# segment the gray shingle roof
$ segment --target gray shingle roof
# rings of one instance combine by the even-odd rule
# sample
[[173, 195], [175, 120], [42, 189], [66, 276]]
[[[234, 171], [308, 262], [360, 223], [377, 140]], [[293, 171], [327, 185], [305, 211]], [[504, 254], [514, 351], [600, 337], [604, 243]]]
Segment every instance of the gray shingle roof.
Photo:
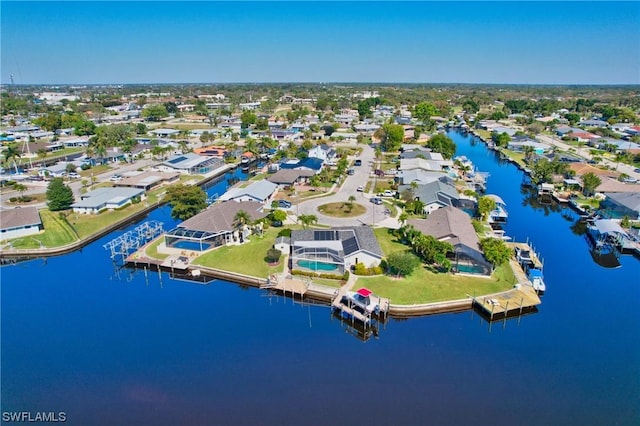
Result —
[[261, 180], [252, 183], [244, 188], [234, 188], [228, 191], [219, 199], [223, 201], [235, 199], [240, 197], [247, 196], [263, 201], [267, 199], [277, 188], [276, 184], [267, 180]]
[[191, 230], [204, 231], [215, 233], [226, 231], [232, 231], [234, 227], [235, 216], [239, 211], [243, 210], [249, 214], [254, 221], [263, 218], [268, 214], [260, 211], [262, 204], [254, 201], [236, 202], [232, 201], [228, 201], [214, 204], [204, 211], [178, 225], [179, 227], [186, 228]]
[[31, 225], [39, 225], [42, 223], [38, 211], [35, 207], [22, 207], [8, 210], [0, 210], [0, 229], [8, 229]]
[[[455, 187], [451, 185], [438, 180], [424, 185], [418, 185], [418, 187], [415, 191], [415, 197], [418, 198], [427, 205], [435, 202], [439, 202], [444, 205], [456, 205], [459, 199], [459, 195]], [[405, 190], [411, 190], [411, 185], [403, 185], [398, 188], [401, 193]]]
[[437, 210], [429, 214], [428, 219], [412, 219], [407, 222], [416, 229], [426, 235], [430, 235], [437, 239], [451, 243], [456, 249], [461, 251], [479, 261], [486, 262], [479, 245], [479, 239], [472, 225], [470, 216], [458, 208], [448, 206]]
[[[321, 230], [325, 232], [335, 231], [336, 235], [330, 239], [334, 240], [338, 240], [342, 241], [344, 254], [347, 255], [363, 250], [382, 257], [383, 253], [372, 229], [368, 226], [359, 226], [355, 227], [335, 227], [328, 230]], [[319, 230], [308, 229], [306, 230], [293, 230], [291, 236], [292, 245], [295, 245], [296, 241], [316, 241], [317, 234], [315, 232]], [[351, 240], [355, 238], [355, 241]]]

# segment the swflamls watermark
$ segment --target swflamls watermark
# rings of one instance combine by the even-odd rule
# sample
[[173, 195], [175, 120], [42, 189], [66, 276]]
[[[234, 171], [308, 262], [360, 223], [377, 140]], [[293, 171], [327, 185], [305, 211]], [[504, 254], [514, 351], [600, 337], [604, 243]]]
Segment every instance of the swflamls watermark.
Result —
[[34, 423], [39, 422], [55, 423], [60, 422], [66, 422], [67, 418], [67, 414], [64, 412], [40, 412], [18, 411], [15, 412], [11, 411], [2, 411], [2, 422], [13, 422], [20, 423], [25, 422], [30, 422]]

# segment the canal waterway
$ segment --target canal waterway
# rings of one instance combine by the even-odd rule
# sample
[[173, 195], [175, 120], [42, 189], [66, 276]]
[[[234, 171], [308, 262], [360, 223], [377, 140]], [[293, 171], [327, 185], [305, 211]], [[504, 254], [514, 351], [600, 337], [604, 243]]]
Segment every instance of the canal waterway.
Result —
[[[389, 321], [376, 338], [363, 342], [350, 335], [325, 307], [303, 305], [253, 289], [218, 281], [205, 285], [169, 279], [167, 274], [115, 269], [102, 245], [123, 231], [115, 232], [73, 254], [1, 268], [2, 411], [64, 411], [69, 424], [468, 424], [639, 424], [640, 415], [640, 260], [623, 255], [620, 268], [605, 269], [593, 262], [583, 237], [571, 231], [576, 217], [572, 211], [533, 206], [521, 192], [522, 172], [502, 161], [473, 136], [451, 133], [458, 146], [457, 154], [469, 157], [481, 171], [489, 172], [488, 191], [504, 198], [510, 215], [505, 232], [519, 242], [529, 238], [544, 259], [547, 291], [538, 313], [509, 321], [489, 324], [473, 312]], [[148, 217], [165, 223], [165, 230], [174, 225], [167, 205], [151, 213]], [[228, 184], [223, 179], [207, 191], [222, 194]]]

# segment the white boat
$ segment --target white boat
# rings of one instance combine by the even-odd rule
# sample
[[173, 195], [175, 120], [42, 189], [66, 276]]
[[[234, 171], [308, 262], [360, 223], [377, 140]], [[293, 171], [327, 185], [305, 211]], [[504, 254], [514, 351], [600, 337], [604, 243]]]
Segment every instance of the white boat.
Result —
[[537, 292], [542, 293], [546, 291], [546, 286], [544, 280], [542, 270], [533, 268], [528, 271], [528, 277], [531, 282], [533, 287]]

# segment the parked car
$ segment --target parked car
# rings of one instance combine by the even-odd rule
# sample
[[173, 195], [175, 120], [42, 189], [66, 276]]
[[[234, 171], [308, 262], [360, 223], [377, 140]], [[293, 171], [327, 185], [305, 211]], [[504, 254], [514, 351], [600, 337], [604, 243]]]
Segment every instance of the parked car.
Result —
[[350, 168], [349, 170], [348, 168], [347, 174], [350, 175], [354, 175], [355, 171], [355, 169], [354, 168]]
[[383, 196], [388, 197], [394, 197], [396, 194], [396, 192], [391, 190], [386, 190], [383, 192]]
[[364, 190], [364, 186], [361, 185], [357, 187], [357, 191], [359, 192], [363, 192]]
[[118, 182], [122, 180], [123, 179], [121, 175], [117, 174], [115, 174], [111, 176], [110, 179], [111, 182]]
[[362, 160], [358, 159], [356, 159], [354, 163], [355, 166], [361, 166], [362, 164]]
[[640, 173], [640, 168], [636, 168], [635, 167], [634, 172], [639, 173]]
[[74, 172], [70, 172], [68, 175], [68, 178], [73, 179], [77, 179], [81, 177], [78, 173]]
[[283, 226], [283, 222], [279, 220], [274, 220], [276, 221], [272, 221], [271, 224], [274, 227], [281, 227]]
[[279, 200], [278, 203], [278, 207], [283, 208], [289, 208], [293, 205], [288, 201], [284, 200]]

